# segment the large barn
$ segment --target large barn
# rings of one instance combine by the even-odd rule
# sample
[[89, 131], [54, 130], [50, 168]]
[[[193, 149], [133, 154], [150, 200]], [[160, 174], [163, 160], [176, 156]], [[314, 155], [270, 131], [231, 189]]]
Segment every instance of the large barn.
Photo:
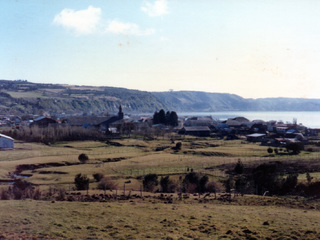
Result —
[[13, 149], [14, 147], [14, 139], [8, 136], [1, 134], [0, 135], [0, 149]]

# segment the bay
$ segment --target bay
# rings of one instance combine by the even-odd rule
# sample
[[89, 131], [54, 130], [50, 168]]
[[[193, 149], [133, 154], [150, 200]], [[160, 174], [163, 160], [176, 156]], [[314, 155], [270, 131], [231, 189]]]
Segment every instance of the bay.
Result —
[[302, 111], [295, 112], [289, 111], [278, 112], [278, 111], [273, 112], [267, 111], [256, 111], [258, 112], [250, 111], [229, 111], [227, 112], [186, 112], [176, 113], [180, 116], [211, 116], [215, 120], [226, 120], [229, 118], [240, 117], [244, 117], [250, 120], [258, 120], [271, 121], [269, 120], [281, 121], [285, 123], [293, 123], [295, 119], [298, 124], [301, 124], [309, 128], [320, 128], [320, 112]]

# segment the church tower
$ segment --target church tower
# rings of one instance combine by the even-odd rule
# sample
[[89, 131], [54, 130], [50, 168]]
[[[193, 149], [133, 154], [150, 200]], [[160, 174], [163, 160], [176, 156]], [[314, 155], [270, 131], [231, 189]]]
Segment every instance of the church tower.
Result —
[[119, 108], [118, 117], [119, 119], [123, 119], [124, 115], [122, 111], [122, 107], [120, 104]]

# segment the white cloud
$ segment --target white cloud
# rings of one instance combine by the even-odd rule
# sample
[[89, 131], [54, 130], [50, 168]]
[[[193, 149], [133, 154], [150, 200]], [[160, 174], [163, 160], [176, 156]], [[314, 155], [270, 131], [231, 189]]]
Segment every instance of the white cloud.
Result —
[[163, 15], [168, 14], [168, 11], [167, 0], [157, 0], [153, 3], [151, 3], [148, 1], [147, 0], [141, 8], [142, 11], [146, 13], [150, 16], [154, 17]]
[[133, 23], [125, 23], [115, 20], [114, 20], [110, 22], [106, 30], [106, 32], [116, 34], [135, 35], [149, 35], [154, 33], [155, 31], [154, 29], [150, 29], [142, 30], [140, 28], [137, 24]]
[[115, 34], [136, 35], [140, 36], [153, 34], [155, 32], [154, 28], [142, 30], [137, 24], [133, 23], [126, 23], [115, 20], [110, 21], [108, 24], [103, 24], [101, 18], [101, 9], [90, 6], [89, 5], [88, 9], [76, 11], [71, 9], [65, 9], [55, 16], [53, 22], [55, 24], [60, 25], [75, 32], [77, 34], [108, 33]]
[[88, 9], [76, 11], [71, 9], [66, 9], [62, 10], [59, 14], [56, 15], [53, 21], [54, 24], [60, 25], [70, 29], [74, 31], [78, 34], [89, 34], [94, 32], [97, 31], [97, 25], [98, 27], [100, 21], [101, 9], [99, 8], [95, 8], [89, 5]]

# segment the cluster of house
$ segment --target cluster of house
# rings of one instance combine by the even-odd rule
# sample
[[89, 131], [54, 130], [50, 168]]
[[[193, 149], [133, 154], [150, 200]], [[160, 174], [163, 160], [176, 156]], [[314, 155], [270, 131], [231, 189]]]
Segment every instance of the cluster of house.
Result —
[[301, 124], [291, 123], [286, 123], [275, 121], [271, 121], [255, 120], [251, 121], [246, 118], [242, 117], [229, 118], [229, 119], [222, 121], [215, 121], [210, 117], [190, 117], [185, 120], [183, 128], [178, 133], [196, 136], [215, 136], [228, 139], [235, 139], [238, 135], [246, 136], [247, 141], [254, 142], [269, 143], [279, 146], [294, 142], [306, 143], [309, 139], [320, 140], [318, 136], [320, 132], [320, 129], [311, 129], [306, 127]]
[[[179, 117], [179, 126], [171, 130], [184, 135], [202, 136], [207, 137], [213, 136], [228, 139], [236, 139], [239, 135], [246, 136], [248, 141], [266, 143], [271, 140], [275, 144], [281, 145], [290, 142], [305, 142], [311, 138], [318, 138], [318, 134], [320, 133], [320, 129], [310, 129], [300, 124], [271, 121], [266, 122], [262, 120], [255, 120], [251, 121], [246, 118], [242, 117], [231, 118], [224, 121], [214, 120], [210, 117]], [[54, 119], [50, 117], [41, 116], [33, 119], [23, 119], [19, 117], [0, 117], [0, 126], [9, 126], [17, 128], [24, 126], [33, 126], [44, 127], [60, 125], [65, 126], [81, 127], [89, 129], [96, 129], [102, 132], [106, 132], [112, 134], [117, 134], [119, 130], [119, 126], [126, 124], [130, 124], [135, 127], [130, 128], [129, 131], [133, 129], [146, 129], [146, 127], [150, 127], [166, 129], [166, 126], [158, 126], [153, 125], [151, 116], [144, 117], [140, 116], [124, 116], [120, 105], [118, 114], [113, 116], [70, 116], [62, 118]], [[13, 148], [13, 138], [0, 134], [0, 148]]]

